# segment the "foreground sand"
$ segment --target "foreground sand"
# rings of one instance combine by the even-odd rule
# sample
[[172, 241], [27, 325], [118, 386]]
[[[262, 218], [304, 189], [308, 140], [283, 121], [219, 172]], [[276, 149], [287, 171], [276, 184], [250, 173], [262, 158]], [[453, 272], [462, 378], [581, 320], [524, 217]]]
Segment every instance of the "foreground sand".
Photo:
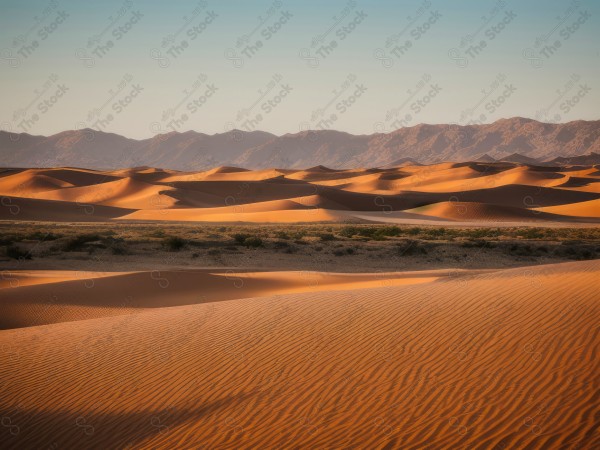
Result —
[[[36, 292], [57, 293], [47, 310], [67, 310], [65, 321], [49, 314], [51, 324], [19, 323], [23, 328], [1, 330], [0, 401], [1, 414], [0, 441], [5, 448], [344, 448], [598, 448], [600, 444], [599, 290], [600, 260], [495, 271], [347, 276], [319, 274], [317, 283], [300, 274], [174, 273], [164, 276], [142, 272], [93, 278], [93, 283], [64, 272], [58, 282], [48, 273], [39, 274], [38, 282], [1, 288], [3, 315], [23, 309], [21, 317], [45, 317], [35, 304]], [[16, 280], [36, 280], [35, 272], [15, 273]], [[232, 295], [212, 298], [214, 285], [221, 287], [215, 291]], [[141, 294], [129, 299], [125, 286]], [[147, 300], [150, 285], [157, 295]]]
[[79, 222], [92, 221], [155, 221], [228, 223], [233, 222], [264, 223], [368, 222], [423, 224], [508, 223], [600, 223], [600, 172], [596, 166], [573, 166], [541, 167], [507, 163], [466, 162], [346, 170], [334, 170], [319, 166], [304, 170], [273, 169], [253, 171], [230, 167], [221, 167], [201, 172], [182, 172], [149, 168], [103, 171], [68, 168], [36, 169], [0, 169], [0, 220]]

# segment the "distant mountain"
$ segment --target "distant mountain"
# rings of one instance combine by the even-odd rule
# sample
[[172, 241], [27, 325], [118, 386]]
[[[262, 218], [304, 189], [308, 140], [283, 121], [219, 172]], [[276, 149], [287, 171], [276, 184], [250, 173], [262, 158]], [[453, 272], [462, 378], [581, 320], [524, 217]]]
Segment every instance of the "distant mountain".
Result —
[[270, 167], [289, 168], [303, 168], [320, 165], [333, 168], [384, 167], [408, 162], [429, 163], [444, 161], [510, 161], [533, 165], [561, 157], [578, 165], [573, 158], [588, 152], [595, 156], [600, 150], [600, 121], [576, 121], [563, 124], [549, 124], [523, 118], [510, 118], [483, 125], [433, 125], [423, 124], [404, 128], [385, 134], [357, 135], [331, 130], [306, 131], [278, 136], [260, 131], [249, 132], [237, 130], [219, 134], [209, 135], [192, 131], [163, 134], [142, 140], [129, 139], [116, 134], [87, 129], [62, 132], [48, 137], [0, 131], [0, 166], [19, 167], [70, 166], [106, 169], [141, 166], [147, 166], [185, 170], [198, 170], [224, 165], [229, 165], [257, 169]]
[[593, 152], [589, 153], [591, 154], [578, 156], [568, 157], [558, 157], [551, 160], [545, 164], [552, 165], [558, 165], [556, 166], [565, 165], [595, 165], [600, 164], [600, 154]]
[[484, 162], [489, 163], [496, 162], [497, 160], [486, 153], [474, 160], [474, 161], [479, 162]]
[[518, 153], [514, 153], [512, 154], [501, 158], [500, 161], [507, 162], [517, 163], [522, 164], [537, 164], [540, 162], [538, 159], [525, 156]]
[[389, 168], [405, 166], [410, 165], [420, 165], [420, 163], [411, 158], [405, 157], [394, 161], [382, 167], [383, 168]]

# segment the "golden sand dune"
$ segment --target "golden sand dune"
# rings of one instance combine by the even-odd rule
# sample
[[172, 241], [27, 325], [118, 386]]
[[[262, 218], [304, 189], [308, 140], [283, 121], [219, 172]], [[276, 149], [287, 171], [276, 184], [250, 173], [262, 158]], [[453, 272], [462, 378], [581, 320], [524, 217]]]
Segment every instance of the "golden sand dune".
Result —
[[129, 177], [119, 179], [99, 184], [68, 188], [36, 193], [31, 197], [41, 199], [66, 201], [87, 204], [95, 204], [134, 209], [157, 209], [173, 207], [177, 200], [167, 195], [174, 188], [167, 186], [149, 184]]
[[[200, 286], [195, 288], [196, 297], [207, 295], [205, 303], [147, 309], [134, 314], [0, 331], [0, 346], [4, 356], [0, 371], [1, 442], [4, 448], [301, 448], [598, 448], [600, 353], [600, 293], [596, 287], [600, 263], [592, 261], [503, 270], [471, 275], [464, 273], [417, 285], [379, 287], [351, 291], [308, 292], [213, 302]], [[120, 277], [100, 278], [95, 282], [117, 282]], [[173, 305], [179, 303], [177, 290], [172, 290]]]
[[116, 273], [101, 273], [85, 271], [3, 271], [0, 287], [4, 298], [0, 305], [0, 329], [15, 328], [125, 314], [150, 308], [168, 307], [249, 297], [313, 291], [352, 290], [371, 287], [414, 284], [432, 281], [448, 275], [448, 271], [430, 271], [415, 273], [339, 274], [311, 272], [247, 272], [196, 270], [180, 271], [159, 271]]
[[[561, 207], [541, 208], [538, 210], [532, 210], [509, 206], [490, 205], [481, 203], [471, 202], [461, 202], [453, 201], [451, 202], [441, 202], [414, 209], [407, 211], [417, 214], [440, 218], [462, 221], [479, 221], [483, 222], [498, 221], [520, 222], [523, 221], [568, 221], [570, 216], [564, 215], [558, 215]], [[549, 215], [546, 211], [555, 213]]]
[[85, 280], [115, 275], [114, 273], [106, 272], [73, 271], [59, 270], [36, 270], [32, 271], [24, 270], [2, 270], [0, 273], [0, 289], [15, 288], [26, 286], [44, 284], [42, 285], [78, 279]]
[[93, 222], [111, 220], [131, 213], [134, 210], [123, 208], [86, 203], [46, 200], [27, 198], [2, 196], [0, 206], [0, 220], [48, 221], [65, 222]]
[[[67, 168], [45, 169], [6, 169], [0, 176], [0, 220], [100, 221], [105, 220], [229, 222], [269, 223], [363, 221], [387, 222], [392, 220], [399, 223], [417, 220], [458, 220], [470, 222], [485, 220], [549, 223], [597, 222], [599, 217], [596, 200], [600, 199], [600, 175], [596, 166], [571, 166], [541, 167], [503, 162], [497, 163], [466, 162], [462, 163], [443, 163], [426, 166], [411, 165], [388, 168], [336, 170], [320, 166], [304, 170], [264, 169], [255, 171], [233, 167], [219, 167], [201, 172], [182, 172], [144, 167], [107, 172]], [[472, 213], [456, 217], [452, 204], [459, 202], [473, 203]]]
[[259, 212], [245, 211], [244, 208], [245, 204], [237, 207], [232, 207], [229, 212], [217, 213], [218, 212], [209, 213], [196, 209], [177, 209], [157, 211], [145, 210], [140, 210], [121, 217], [118, 219], [127, 220], [174, 221], [189, 222], [187, 221], [206, 222], [236, 222], [259, 223], [301, 223], [324, 222], [338, 222], [351, 219], [352, 216], [340, 211], [321, 209], [300, 209]]
[[185, 174], [176, 174], [161, 180], [163, 182], [168, 183], [180, 181], [260, 181], [279, 177], [288, 173], [293, 173], [293, 171], [287, 170], [268, 169], [252, 171], [244, 169], [219, 167], [208, 171]]
[[591, 217], [600, 218], [600, 199], [583, 202], [567, 204], [563, 205], [540, 208], [538, 208], [539, 211], [566, 216], [585, 217]]
[[38, 192], [48, 191], [54, 189], [64, 188], [73, 186], [72, 184], [49, 176], [38, 173], [33, 169], [31, 169], [4, 176], [0, 178], [0, 195], [28, 197]]

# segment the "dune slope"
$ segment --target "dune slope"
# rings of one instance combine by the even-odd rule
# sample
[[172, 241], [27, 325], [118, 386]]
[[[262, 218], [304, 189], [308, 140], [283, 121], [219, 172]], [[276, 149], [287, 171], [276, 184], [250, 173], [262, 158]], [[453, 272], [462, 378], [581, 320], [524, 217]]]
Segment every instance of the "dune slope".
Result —
[[598, 384], [600, 380], [599, 294], [596, 285], [600, 262], [591, 261], [505, 270], [475, 275], [453, 277], [419, 285], [382, 287], [357, 291], [313, 292], [215, 302], [149, 310], [135, 314], [1, 331], [0, 344], [5, 356], [0, 367], [2, 428], [0, 438], [4, 448], [76, 447], [97, 448], [403, 448], [596, 448], [600, 445]]

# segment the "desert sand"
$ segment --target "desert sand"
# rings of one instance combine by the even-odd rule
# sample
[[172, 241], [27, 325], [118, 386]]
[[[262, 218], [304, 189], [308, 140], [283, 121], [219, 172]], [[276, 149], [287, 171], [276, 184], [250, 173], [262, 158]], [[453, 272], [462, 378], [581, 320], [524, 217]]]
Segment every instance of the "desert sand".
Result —
[[353, 275], [297, 272], [190, 271], [115, 273], [84, 277], [74, 272], [14, 272], [14, 283], [0, 288], [3, 326], [0, 336], [3, 362], [0, 367], [2, 424], [0, 438], [3, 448], [398, 448], [595, 448], [600, 447], [598, 386], [600, 382], [598, 321], [600, 317], [598, 283], [599, 261], [585, 261], [515, 269], [476, 271], [436, 271]]
[[381, 449], [512, 448], [600, 448], [600, 403], [600, 312], [598, 224], [600, 220], [600, 172], [596, 166], [541, 167], [506, 163], [450, 163], [344, 170], [318, 166], [302, 170], [217, 168], [197, 173], [144, 167], [107, 171], [72, 168], [4, 169], [0, 174], [0, 236], [4, 249], [0, 261], [0, 448], [196, 449], [369, 448]]
[[37, 169], [4, 169], [0, 174], [0, 220], [64, 221], [138, 221], [284, 223], [346, 222], [425, 223], [437, 222], [441, 224], [498, 222], [552, 224], [571, 223], [597, 223], [600, 219], [600, 172], [596, 166], [568, 166], [544, 167], [506, 162], [496, 163], [470, 162], [427, 165], [402, 165], [397, 167], [335, 170], [320, 166], [302, 170], [267, 169], [253, 171], [234, 167], [220, 167], [200, 172], [183, 172], [150, 168], [103, 171], [69, 168]]

